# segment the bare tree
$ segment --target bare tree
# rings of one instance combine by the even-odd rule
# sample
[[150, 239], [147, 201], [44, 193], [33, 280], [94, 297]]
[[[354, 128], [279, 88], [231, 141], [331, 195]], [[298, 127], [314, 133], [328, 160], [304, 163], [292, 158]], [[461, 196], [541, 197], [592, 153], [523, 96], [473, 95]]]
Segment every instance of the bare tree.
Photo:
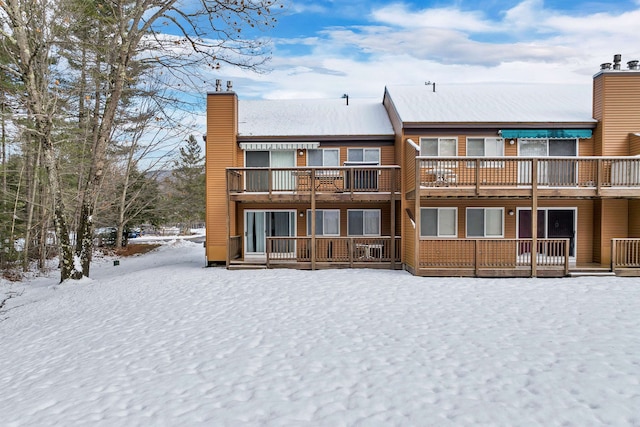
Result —
[[73, 248], [70, 240], [66, 212], [62, 196], [62, 187], [57, 162], [56, 144], [53, 138], [53, 124], [57, 109], [57, 91], [55, 87], [58, 82], [53, 78], [51, 73], [53, 38], [51, 31], [55, 7], [55, 3], [48, 0], [7, 0], [0, 2], [0, 33], [2, 37], [2, 48], [7, 62], [0, 65], [6, 73], [13, 75], [22, 82], [24, 91], [21, 101], [25, 109], [33, 139], [42, 149], [42, 159], [48, 175], [48, 181], [53, 198], [54, 220], [60, 248], [61, 279], [80, 278], [82, 273], [75, 270], [74, 265]]
[[[53, 200], [54, 221], [60, 246], [61, 280], [89, 275], [92, 250], [93, 220], [107, 166], [107, 156], [117, 122], [119, 108], [130, 87], [135, 85], [138, 74], [135, 68], [136, 59], [155, 70], [166, 70], [164, 79], [173, 78], [189, 83], [194, 83], [196, 68], [205, 66], [216, 69], [224, 64], [257, 70], [267, 58], [266, 42], [257, 36], [245, 37], [244, 32], [272, 26], [275, 21], [273, 8], [282, 7], [277, 0], [200, 0], [190, 6], [176, 0], [98, 0], [91, 2], [80, 0], [2, 0], [0, 4], [0, 33], [7, 64], [0, 64], [5, 71], [20, 79], [24, 86], [23, 102], [35, 140], [42, 149], [42, 161], [47, 171], [50, 193]], [[59, 110], [59, 92], [60, 80], [51, 73], [65, 66], [53, 60], [63, 50], [78, 50], [91, 58], [91, 67], [87, 61], [81, 68], [92, 72], [83, 76], [83, 91], [91, 87], [95, 96], [89, 122], [87, 141], [90, 147], [87, 173], [79, 183], [77, 230], [75, 251], [71, 244], [68, 225], [69, 218], [65, 205], [57, 161], [59, 154], [54, 128]], [[162, 31], [170, 25], [179, 35], [168, 35]], [[57, 31], [70, 27], [86, 29], [86, 31]]]

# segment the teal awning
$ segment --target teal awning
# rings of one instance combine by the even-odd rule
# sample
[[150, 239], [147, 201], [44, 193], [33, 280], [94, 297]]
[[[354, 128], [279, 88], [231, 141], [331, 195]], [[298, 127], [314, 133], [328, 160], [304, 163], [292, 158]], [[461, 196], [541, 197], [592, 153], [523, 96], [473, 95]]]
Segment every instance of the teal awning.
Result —
[[514, 129], [505, 129], [500, 131], [502, 138], [506, 139], [529, 138], [546, 138], [569, 139], [587, 139], [592, 137], [592, 129], [524, 129], [520, 130]]

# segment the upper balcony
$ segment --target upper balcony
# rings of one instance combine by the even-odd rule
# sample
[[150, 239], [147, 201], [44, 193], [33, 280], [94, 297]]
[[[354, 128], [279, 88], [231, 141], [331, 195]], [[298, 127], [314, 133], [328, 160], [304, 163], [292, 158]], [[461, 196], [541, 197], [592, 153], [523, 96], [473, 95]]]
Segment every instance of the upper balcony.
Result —
[[409, 198], [415, 198], [415, 189], [419, 188], [420, 197], [534, 197], [565, 198], [584, 197], [592, 198], [603, 197], [640, 197], [640, 157], [461, 157], [415, 157], [415, 163], [408, 161], [407, 176], [411, 182], [407, 182], [407, 194]]
[[400, 194], [400, 182], [401, 176], [399, 166], [347, 166], [339, 167], [249, 168], [227, 168], [227, 188], [230, 199], [236, 201], [254, 202], [277, 201], [309, 201], [312, 197], [319, 201], [348, 201], [352, 200], [369, 201], [387, 201], [394, 198]]

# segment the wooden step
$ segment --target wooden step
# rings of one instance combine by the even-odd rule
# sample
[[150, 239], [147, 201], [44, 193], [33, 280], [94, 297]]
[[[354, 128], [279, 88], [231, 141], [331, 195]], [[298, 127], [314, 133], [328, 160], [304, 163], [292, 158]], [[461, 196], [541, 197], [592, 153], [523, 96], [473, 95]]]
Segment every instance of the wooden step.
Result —
[[231, 270], [266, 269], [267, 267], [265, 263], [263, 263], [252, 261], [239, 260], [231, 260], [228, 269]]

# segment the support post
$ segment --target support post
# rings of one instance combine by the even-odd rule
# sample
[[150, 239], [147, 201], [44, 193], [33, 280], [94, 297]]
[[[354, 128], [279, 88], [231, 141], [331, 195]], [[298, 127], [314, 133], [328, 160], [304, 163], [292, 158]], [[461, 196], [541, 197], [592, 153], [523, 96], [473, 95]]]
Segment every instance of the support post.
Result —
[[227, 192], [226, 196], [227, 200], [226, 207], [226, 262], [226, 268], [229, 268], [230, 264], [230, 235], [231, 237], [230, 228], [230, 202], [231, 204], [230, 197], [229, 174], [229, 170], [225, 170], [226, 192]]
[[311, 269], [314, 270], [316, 269], [316, 196], [315, 183], [316, 169], [312, 167], [310, 177], [312, 185], [311, 192], [311, 249], [310, 253], [311, 259]]
[[420, 210], [421, 200], [421, 194], [420, 177], [421, 173], [420, 166], [420, 159], [416, 158], [415, 161], [415, 172], [414, 195], [415, 195], [414, 206], [415, 211], [414, 216], [415, 225], [414, 252], [414, 256], [415, 270], [418, 275], [420, 275], [420, 244], [421, 222], [421, 214]]
[[532, 210], [531, 219], [532, 223], [531, 227], [532, 233], [531, 260], [531, 277], [537, 277], [537, 267], [538, 249], [537, 244], [538, 224], [537, 219], [538, 197], [537, 195], [538, 191], [538, 179], [537, 175], [538, 169], [538, 159], [534, 158], [532, 160], [531, 175], [532, 190], [531, 197], [532, 198], [531, 205], [531, 212]]
[[564, 246], [564, 253], [565, 255], [564, 260], [565, 266], [564, 264], [565, 270], [565, 275], [568, 275], [569, 271], [569, 255], [570, 243], [570, 239], [565, 239]]
[[390, 212], [390, 248], [389, 252], [390, 256], [390, 268], [394, 271], [396, 262], [395, 257], [395, 252], [396, 218], [396, 168], [390, 169], [391, 175], [391, 181]]
[[476, 196], [479, 195], [480, 185], [480, 162], [478, 158], [476, 158], [475, 161], [475, 178]]

